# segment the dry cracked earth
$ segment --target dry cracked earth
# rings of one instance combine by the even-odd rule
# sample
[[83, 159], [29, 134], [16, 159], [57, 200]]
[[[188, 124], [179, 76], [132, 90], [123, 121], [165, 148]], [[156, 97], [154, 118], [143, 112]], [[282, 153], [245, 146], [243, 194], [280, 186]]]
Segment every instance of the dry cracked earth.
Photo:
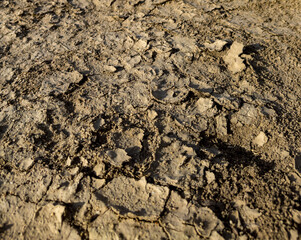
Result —
[[301, 103], [301, 1], [297, 0], [116, 0], [1, 0], [0, 8], [0, 239], [66, 239], [70, 240], [89, 239], [208, 239], [212, 240], [233, 239], [301, 239]]

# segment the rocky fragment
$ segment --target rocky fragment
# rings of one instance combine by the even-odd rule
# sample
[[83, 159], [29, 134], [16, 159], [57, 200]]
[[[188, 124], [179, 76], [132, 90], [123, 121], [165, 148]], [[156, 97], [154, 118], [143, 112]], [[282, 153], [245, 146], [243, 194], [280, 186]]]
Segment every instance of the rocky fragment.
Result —
[[148, 110], [148, 118], [152, 120], [154, 120], [158, 115], [158, 113], [156, 111], [152, 110]]
[[262, 107], [261, 111], [264, 115], [268, 116], [273, 117], [277, 115], [275, 110], [267, 107]]
[[34, 159], [29, 157], [27, 158], [26, 158], [22, 161], [20, 163], [18, 167], [22, 170], [27, 170], [33, 165], [34, 161]]
[[299, 235], [298, 230], [292, 229], [290, 231], [289, 229], [289, 234], [290, 240], [296, 240], [300, 239], [300, 233]]
[[96, 119], [93, 123], [93, 127], [95, 131], [98, 131], [102, 125], [103, 126], [105, 124], [105, 120], [102, 118], [100, 117]]
[[215, 181], [215, 174], [213, 172], [207, 171], [206, 170], [205, 174], [208, 185], [209, 184], [214, 181]]
[[114, 101], [116, 105], [120, 105], [123, 111], [130, 113], [134, 112], [132, 108], [145, 108], [150, 105], [150, 98], [149, 93], [148, 86], [144, 83], [138, 81], [127, 87], [121, 89], [118, 95], [114, 95], [113, 97], [113, 101]]
[[100, 162], [96, 164], [93, 169], [94, 173], [99, 177], [102, 177], [105, 172], [105, 164], [102, 162]]
[[146, 178], [142, 178], [138, 181], [134, 179], [121, 176], [116, 178], [115, 178], [104, 187], [96, 192], [96, 197], [100, 200], [104, 202], [107, 206], [111, 207], [116, 211], [123, 215], [130, 217], [137, 217], [141, 219], [150, 220], [156, 220], [160, 215], [163, 210], [167, 196], [168, 196], [169, 190], [168, 188], [146, 183]]
[[147, 47], [147, 41], [143, 39], [139, 39], [134, 45], [133, 48], [137, 51], [144, 51]]
[[212, 108], [213, 104], [213, 100], [209, 98], [199, 98], [197, 102], [196, 103], [196, 107], [199, 113], [203, 113], [204, 112], [211, 108]]
[[301, 211], [294, 209], [291, 211], [292, 215], [292, 219], [293, 219], [295, 223], [300, 224], [301, 224]]
[[227, 127], [227, 120], [225, 116], [222, 116], [220, 115], [216, 117], [216, 130], [218, 134], [222, 136], [227, 135], [228, 132]]
[[104, 68], [105, 71], [113, 73], [114, 72], [117, 70], [116, 67], [109, 65], [105, 65]]
[[198, 79], [193, 78], [191, 80], [190, 78], [190, 82], [189, 86], [200, 91], [204, 93], [212, 93], [213, 89], [212, 86], [205, 82], [197, 80]]
[[99, 189], [104, 186], [106, 181], [105, 180], [105, 179], [92, 178], [92, 187], [96, 189]]
[[231, 123], [236, 124], [240, 125], [238, 126], [244, 125], [248, 125], [255, 121], [258, 115], [258, 111], [257, 110], [253, 105], [246, 103], [245, 103], [238, 112], [231, 117]]
[[205, 48], [206, 48], [211, 51], [222, 51], [224, 47], [228, 42], [223, 40], [217, 40], [214, 42], [210, 43], [206, 43], [204, 44]]
[[217, 103], [228, 109], [235, 109], [235, 110], [239, 108], [240, 104], [240, 99], [239, 99], [236, 97], [232, 96], [227, 92], [225, 91], [224, 93], [220, 94], [213, 94], [214, 100]]
[[0, 71], [1, 78], [0, 83], [1, 84], [5, 83], [6, 82], [11, 80], [14, 74], [14, 70], [11, 68], [2, 68]]
[[142, 59], [140, 55], [137, 55], [133, 56], [132, 57], [130, 56], [126, 57], [123, 62], [125, 69], [129, 71], [141, 62]]
[[266, 142], [267, 144], [268, 138], [265, 134], [265, 133], [261, 131], [255, 138], [253, 141], [253, 145], [254, 144], [260, 147], [262, 147]]
[[122, 166], [123, 162], [127, 162], [130, 158], [125, 150], [119, 148], [115, 150], [111, 150], [107, 152], [107, 154], [109, 158], [109, 164], [110, 162], [113, 166], [120, 167]]
[[224, 62], [227, 64], [228, 68], [233, 74], [243, 71], [246, 67], [244, 63], [244, 61], [240, 56], [243, 52], [243, 48], [244, 48], [243, 44], [234, 41], [231, 46], [229, 51], [227, 53], [223, 58]]

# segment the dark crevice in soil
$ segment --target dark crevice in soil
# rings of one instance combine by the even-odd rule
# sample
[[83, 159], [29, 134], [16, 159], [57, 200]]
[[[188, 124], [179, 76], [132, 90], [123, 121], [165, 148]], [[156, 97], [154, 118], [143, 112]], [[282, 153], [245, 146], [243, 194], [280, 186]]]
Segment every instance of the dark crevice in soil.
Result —
[[[239, 146], [233, 146], [228, 143], [222, 141], [214, 136], [209, 136], [204, 133], [201, 133], [200, 138], [199, 146], [203, 146], [209, 148], [213, 146], [217, 147], [218, 150], [222, 151], [222, 154], [225, 160], [229, 162], [230, 166], [229, 168], [238, 168], [256, 165], [258, 168], [261, 176], [268, 172], [273, 171], [275, 167], [275, 162], [269, 162], [264, 160], [259, 157], [261, 156], [255, 156], [253, 152], [247, 150]], [[221, 156], [217, 156], [216, 159], [212, 159], [211, 162], [219, 161], [220, 157]]]
[[75, 221], [74, 217], [74, 213], [78, 211], [79, 207], [80, 209], [84, 203], [66, 203], [64, 204], [65, 208], [65, 211], [63, 217], [63, 221], [67, 221], [78, 233], [82, 240], [87, 240], [89, 239], [89, 235], [88, 230], [83, 227], [78, 223]]

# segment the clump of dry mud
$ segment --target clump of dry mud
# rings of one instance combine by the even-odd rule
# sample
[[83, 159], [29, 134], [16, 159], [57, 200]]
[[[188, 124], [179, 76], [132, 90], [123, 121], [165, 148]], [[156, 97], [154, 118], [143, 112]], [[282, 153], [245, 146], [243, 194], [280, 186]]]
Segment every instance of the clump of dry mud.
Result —
[[53, 1], [5, 0], [0, 2], [0, 231], [1, 239], [239, 239], [300, 239], [301, 229], [300, 197], [301, 193], [301, 107], [300, 103], [301, 91], [301, 2], [296, 0], [271, 1], [225, 0], [144, 0], [57, 0]]

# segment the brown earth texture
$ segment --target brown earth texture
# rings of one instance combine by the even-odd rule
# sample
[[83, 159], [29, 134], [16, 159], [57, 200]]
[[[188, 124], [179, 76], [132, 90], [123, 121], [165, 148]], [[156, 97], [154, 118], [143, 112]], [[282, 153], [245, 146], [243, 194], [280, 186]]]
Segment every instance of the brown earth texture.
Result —
[[215, 240], [282, 239], [301, 240], [301, 103], [301, 0], [52, 0], [0, 0], [0, 239], [47, 239], [51, 240], [120, 239], [132, 240], [149, 239], [204, 239]]

